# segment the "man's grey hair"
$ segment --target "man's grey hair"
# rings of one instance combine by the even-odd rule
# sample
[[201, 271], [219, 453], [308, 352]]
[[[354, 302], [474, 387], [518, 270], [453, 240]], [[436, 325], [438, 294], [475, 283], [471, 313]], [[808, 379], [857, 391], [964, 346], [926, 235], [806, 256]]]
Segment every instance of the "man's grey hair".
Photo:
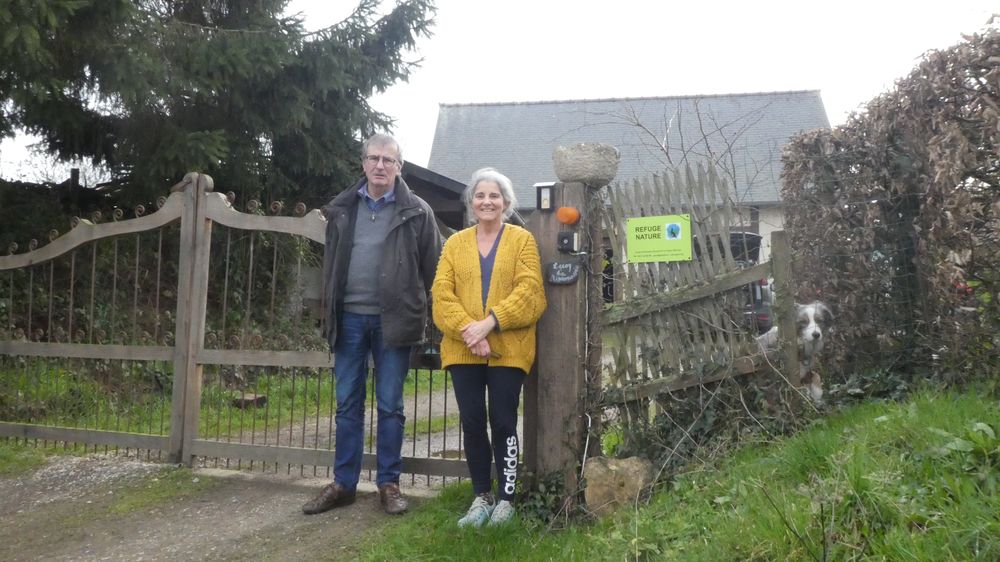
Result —
[[368, 148], [373, 145], [378, 146], [394, 146], [398, 156], [400, 168], [403, 163], [403, 157], [401, 148], [399, 143], [392, 135], [381, 133], [376, 133], [364, 141], [361, 148], [361, 155], [363, 160], [368, 154]]
[[472, 177], [463, 194], [462, 199], [465, 205], [468, 221], [472, 224], [477, 222], [472, 206], [473, 197], [478, 184], [484, 181], [488, 181], [495, 182], [499, 187], [501, 195], [505, 203], [505, 207], [502, 218], [504, 220], [508, 220], [515, 212], [517, 201], [513, 188], [511, 180], [505, 175], [490, 167], [486, 167], [478, 170], [473, 173]]

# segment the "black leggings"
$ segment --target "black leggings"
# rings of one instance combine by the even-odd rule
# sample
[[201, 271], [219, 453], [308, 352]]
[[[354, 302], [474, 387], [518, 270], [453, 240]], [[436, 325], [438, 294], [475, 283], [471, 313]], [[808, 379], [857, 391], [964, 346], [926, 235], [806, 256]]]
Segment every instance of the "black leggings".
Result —
[[[463, 364], [450, 366], [464, 437], [465, 452], [474, 492], [478, 494], [492, 491], [491, 463], [495, 461], [499, 478], [498, 498], [509, 501], [513, 500], [517, 476], [517, 468], [520, 450], [517, 434], [517, 413], [521, 389], [525, 375], [524, 371], [511, 367], [496, 367]], [[487, 415], [491, 434], [487, 434]], [[489, 405], [487, 414], [487, 390]]]

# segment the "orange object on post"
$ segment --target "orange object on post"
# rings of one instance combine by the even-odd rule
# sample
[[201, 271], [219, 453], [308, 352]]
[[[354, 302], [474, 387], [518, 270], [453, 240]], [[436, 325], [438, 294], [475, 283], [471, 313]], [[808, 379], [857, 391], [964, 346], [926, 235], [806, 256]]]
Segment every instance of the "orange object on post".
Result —
[[559, 207], [556, 211], [556, 219], [561, 223], [567, 225], [572, 225], [577, 223], [580, 219], [581, 215], [579, 210], [574, 207]]

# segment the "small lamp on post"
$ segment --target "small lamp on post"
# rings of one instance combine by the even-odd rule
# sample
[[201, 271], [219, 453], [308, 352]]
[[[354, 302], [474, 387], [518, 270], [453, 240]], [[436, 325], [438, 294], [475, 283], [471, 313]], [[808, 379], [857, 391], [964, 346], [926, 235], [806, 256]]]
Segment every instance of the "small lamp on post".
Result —
[[550, 212], [554, 210], [553, 198], [553, 194], [555, 182], [542, 182], [534, 184], [536, 190], [536, 209], [543, 212]]
[[441, 369], [440, 342], [443, 336], [432, 322], [429, 327], [426, 341], [412, 349], [410, 360], [410, 367], [414, 369], [424, 369], [437, 370]]

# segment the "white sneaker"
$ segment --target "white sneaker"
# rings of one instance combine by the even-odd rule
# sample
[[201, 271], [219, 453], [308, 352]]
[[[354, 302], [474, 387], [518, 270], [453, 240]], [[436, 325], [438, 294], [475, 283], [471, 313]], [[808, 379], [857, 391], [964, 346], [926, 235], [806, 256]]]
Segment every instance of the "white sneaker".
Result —
[[515, 510], [511, 502], [504, 500], [500, 500], [493, 510], [490, 519], [489, 526], [494, 526], [501, 525], [511, 520], [515, 514]]
[[458, 521], [458, 527], [480, 527], [489, 519], [494, 509], [492, 501], [492, 495], [488, 493], [477, 495], [465, 516]]

